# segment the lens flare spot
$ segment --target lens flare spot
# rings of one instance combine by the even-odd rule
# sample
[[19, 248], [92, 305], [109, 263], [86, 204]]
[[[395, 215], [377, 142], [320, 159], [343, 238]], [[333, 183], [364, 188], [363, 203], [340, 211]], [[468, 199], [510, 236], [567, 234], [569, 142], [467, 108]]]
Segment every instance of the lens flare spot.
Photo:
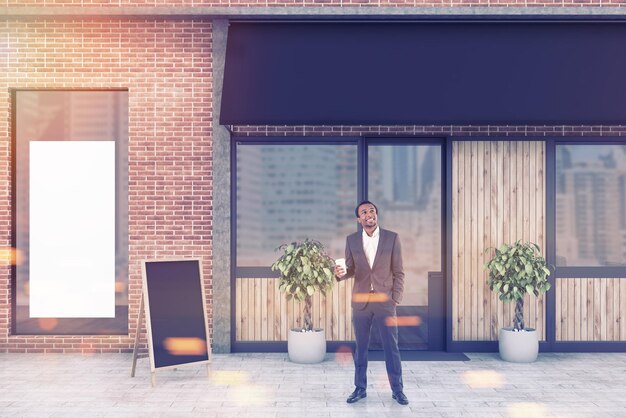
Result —
[[382, 392], [388, 389], [389, 387], [389, 378], [387, 377], [386, 372], [382, 372], [381, 374], [376, 374], [375, 379], [374, 377], [373, 385], [377, 390]]
[[258, 385], [244, 384], [236, 387], [230, 392], [230, 395], [236, 403], [237, 405], [258, 406], [274, 402], [267, 389]]
[[38, 324], [41, 329], [45, 331], [51, 331], [57, 327], [58, 323], [58, 319], [54, 318], [38, 318]]
[[354, 293], [352, 297], [353, 302], [362, 303], [369, 303], [373, 302], [376, 303], [380, 303], [388, 301], [389, 297], [384, 293]]
[[96, 351], [90, 343], [83, 343], [78, 345], [80, 349], [82, 354], [86, 356], [92, 356], [94, 355]]
[[239, 371], [232, 371], [219, 370], [211, 372], [211, 381], [216, 384], [221, 385], [243, 385], [249, 383], [249, 376], [247, 373]]
[[545, 405], [543, 404], [531, 402], [514, 402], [507, 406], [508, 416], [515, 418], [523, 418], [540, 417], [544, 417], [549, 415], [548, 411]]
[[169, 337], [163, 341], [164, 348], [171, 354], [176, 356], [193, 355], [202, 355], [207, 353], [207, 345], [205, 340], [198, 338]]
[[124, 283], [120, 281], [116, 281], [115, 284], [115, 292], [118, 293], [124, 293], [126, 288], [125, 283]]
[[24, 259], [23, 252], [15, 248], [9, 247], [0, 247], [0, 266], [18, 265], [22, 264]]
[[505, 383], [505, 379], [503, 375], [497, 371], [491, 370], [476, 370], [474, 371], [469, 371], [465, 372], [462, 376], [464, 383], [473, 388], [498, 388], [503, 387]]
[[417, 326], [421, 325], [422, 321], [419, 316], [403, 316], [391, 317], [385, 317], [385, 322], [386, 326], [391, 327], [398, 326], [396, 327], [409, 326]]
[[352, 354], [352, 350], [349, 346], [345, 345], [342, 345], [337, 348], [336, 353], [336, 359], [337, 363], [342, 364], [349, 364], [353, 362]]

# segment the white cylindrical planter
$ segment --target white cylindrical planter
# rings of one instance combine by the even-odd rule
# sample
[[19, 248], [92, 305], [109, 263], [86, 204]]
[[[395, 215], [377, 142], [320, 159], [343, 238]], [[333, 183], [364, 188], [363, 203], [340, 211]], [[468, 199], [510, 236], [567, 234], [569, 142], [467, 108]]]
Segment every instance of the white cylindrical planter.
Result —
[[325, 333], [323, 329], [315, 329], [311, 332], [302, 332], [299, 330], [295, 330], [289, 330], [288, 341], [288, 352], [289, 358], [292, 362], [309, 364], [322, 362], [324, 360], [326, 352], [326, 344]]
[[499, 334], [499, 349], [500, 357], [506, 361], [520, 363], [527, 363], [534, 362], [537, 358], [539, 349], [538, 336], [535, 329], [529, 328], [519, 332], [515, 332], [512, 327], [505, 327], [500, 329]]

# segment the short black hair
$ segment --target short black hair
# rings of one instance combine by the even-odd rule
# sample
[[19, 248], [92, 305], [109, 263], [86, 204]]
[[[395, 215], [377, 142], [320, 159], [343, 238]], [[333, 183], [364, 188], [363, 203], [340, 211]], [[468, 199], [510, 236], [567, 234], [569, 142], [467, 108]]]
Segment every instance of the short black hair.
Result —
[[375, 209], [377, 214], [378, 212], [377, 206], [372, 202], [367, 200], [364, 200], [359, 203], [355, 209], [355, 214], [357, 218], [359, 217], [358, 210], [360, 207], [361, 206], [365, 204], [371, 204]]

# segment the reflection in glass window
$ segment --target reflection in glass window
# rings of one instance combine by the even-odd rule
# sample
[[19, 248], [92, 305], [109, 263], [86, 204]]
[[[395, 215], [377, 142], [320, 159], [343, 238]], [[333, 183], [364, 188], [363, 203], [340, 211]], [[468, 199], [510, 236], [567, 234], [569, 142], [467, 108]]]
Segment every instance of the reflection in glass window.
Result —
[[556, 145], [556, 261], [558, 266], [599, 266], [626, 265], [626, 145]]
[[279, 144], [273, 145], [237, 144], [237, 155], [236, 191], [237, 199], [237, 266], [269, 267], [278, 255], [274, 249], [283, 243], [309, 238], [321, 241], [328, 249], [332, 257], [343, 257], [346, 236], [356, 230], [354, 207], [357, 202], [357, 158], [356, 145], [295, 145]]
[[441, 147], [437, 145], [425, 145], [413, 146], [398, 145], [394, 146], [370, 146], [368, 158], [368, 198], [380, 208], [379, 225], [383, 228], [398, 232], [402, 246], [405, 275], [404, 305], [419, 306], [428, 306], [428, 272], [441, 272], [441, 212], [442, 208], [441, 191]]
[[15, 91], [15, 191], [13, 212], [16, 228], [14, 245], [20, 256], [15, 268], [15, 290], [16, 304], [14, 326], [16, 334], [84, 335], [127, 334], [128, 328], [128, 93], [124, 91], [21, 91]]

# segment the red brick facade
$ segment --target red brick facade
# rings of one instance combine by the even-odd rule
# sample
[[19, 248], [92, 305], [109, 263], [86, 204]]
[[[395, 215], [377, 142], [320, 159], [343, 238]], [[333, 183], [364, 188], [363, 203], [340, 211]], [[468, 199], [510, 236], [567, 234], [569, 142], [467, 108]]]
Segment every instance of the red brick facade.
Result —
[[129, 88], [129, 336], [10, 336], [10, 268], [4, 259], [0, 268], [0, 352], [118, 352], [132, 349], [139, 306], [141, 283], [140, 260], [146, 258], [185, 256], [202, 257], [208, 307], [211, 299], [212, 160], [211, 130], [212, 126], [211, 23], [199, 20], [144, 20], [94, 19], [54, 21], [52, 20], [0, 20], [0, 49], [3, 53], [0, 66], [0, 247], [6, 248], [11, 246], [11, 98], [9, 88]]
[[[0, 248], [2, 257], [11, 246], [11, 89], [27, 88], [66, 89], [128, 88], [129, 95], [129, 336], [11, 336], [11, 271], [9, 258], [0, 259], [0, 352], [126, 352], [132, 349], [138, 315], [141, 286], [140, 259], [179, 256], [202, 257], [210, 328], [212, 317], [212, 112], [212, 36], [210, 19], [184, 17], [166, 18], [31, 18], [0, 18]], [[21, 6], [58, 8], [66, 6], [148, 7], [273, 6], [399, 6], [504, 6], [524, 7], [533, 6], [620, 6], [624, 1], [609, 0], [569, 1], [519, 1], [463, 0], [441, 1], [369, 0], [269, 1], [164, 0], [8, 0], [4, 6], [17, 8]], [[517, 127], [430, 126], [424, 127], [287, 127], [247, 126], [234, 129], [238, 135], [322, 135], [327, 136], [368, 134], [517, 136], [600, 135], [620, 136], [626, 134], [626, 128], [597, 126]]]
[[626, 126], [477, 126], [466, 126], [456, 125], [454, 126], [238, 126], [233, 128], [233, 134], [239, 136], [358, 136], [362, 135], [417, 136], [448, 137], [460, 136], [465, 137], [479, 136], [486, 137], [492, 136], [500, 138], [515, 137], [523, 137], [534, 138], [568, 136], [609, 136], [613, 137], [626, 136]]

